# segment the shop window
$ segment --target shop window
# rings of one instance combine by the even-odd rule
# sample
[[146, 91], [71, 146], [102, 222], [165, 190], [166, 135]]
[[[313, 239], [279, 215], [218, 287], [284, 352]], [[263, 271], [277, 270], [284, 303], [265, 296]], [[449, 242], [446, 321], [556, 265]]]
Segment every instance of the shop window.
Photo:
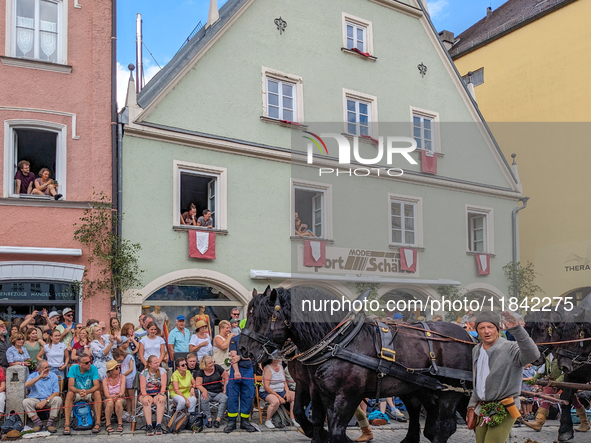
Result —
[[50, 178], [58, 183], [58, 193], [62, 194], [64, 200], [66, 196], [66, 143], [65, 126], [46, 122], [33, 122], [24, 121], [14, 123], [8, 122], [5, 126], [9, 133], [9, 144], [5, 147], [8, 160], [5, 165], [5, 197], [18, 194], [20, 197], [45, 198], [41, 195], [28, 195], [24, 189], [17, 189], [15, 175], [18, 169], [19, 162], [24, 161], [29, 162], [29, 170], [39, 179], [39, 172], [45, 168], [49, 170]]
[[12, 32], [9, 37], [12, 41], [11, 50], [13, 57], [24, 58], [62, 64], [66, 62], [66, 52], [65, 47], [67, 27], [67, 6], [60, 0], [10, 0], [8, 8], [9, 20], [13, 20], [11, 28]]
[[181, 226], [181, 214], [191, 210], [191, 204], [196, 207], [196, 219], [202, 215], [204, 210], [210, 210], [214, 229], [226, 229], [226, 169], [210, 166], [175, 161], [175, 168], [177, 176], [175, 190], [174, 221], [175, 226]]

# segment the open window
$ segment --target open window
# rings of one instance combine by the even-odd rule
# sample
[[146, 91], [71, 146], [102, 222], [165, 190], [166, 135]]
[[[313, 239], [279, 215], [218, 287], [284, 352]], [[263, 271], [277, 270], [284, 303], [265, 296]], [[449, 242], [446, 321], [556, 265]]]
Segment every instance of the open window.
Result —
[[174, 190], [175, 194], [174, 215], [174, 226], [191, 226], [181, 224], [181, 215], [191, 210], [191, 204], [196, 207], [195, 220], [202, 216], [205, 209], [211, 211], [211, 219], [213, 223], [213, 228], [217, 230], [225, 230], [227, 226], [226, 219], [226, 191], [227, 187], [226, 168], [175, 161], [176, 185]]
[[66, 199], [66, 137], [66, 126], [47, 122], [42, 122], [22, 120], [23, 121], [5, 121], [5, 130], [8, 136], [4, 139], [9, 143], [5, 146], [5, 166], [4, 197], [13, 196], [18, 196], [22, 198], [42, 198], [46, 196], [27, 194], [27, 185], [17, 189], [16, 176], [19, 164], [23, 167], [27, 162], [29, 173], [34, 174], [34, 179], [39, 178], [39, 172], [45, 168], [49, 170], [49, 177], [58, 183], [58, 192]]
[[292, 214], [291, 219], [293, 222], [290, 235], [304, 238], [309, 237], [314, 237], [326, 239], [332, 238], [331, 193], [330, 185], [308, 183], [308, 182], [292, 183]]

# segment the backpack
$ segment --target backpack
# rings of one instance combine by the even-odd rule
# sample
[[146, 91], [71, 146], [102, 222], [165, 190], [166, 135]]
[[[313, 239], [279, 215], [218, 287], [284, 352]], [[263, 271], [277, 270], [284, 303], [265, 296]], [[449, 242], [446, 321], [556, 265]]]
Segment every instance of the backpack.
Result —
[[283, 428], [292, 425], [289, 415], [282, 404], [276, 411], [271, 420], [273, 424], [276, 428]]
[[19, 415], [14, 412], [16, 411], [11, 411], [0, 428], [1, 428], [2, 433], [7, 433], [14, 430], [21, 432], [24, 428], [24, 424], [21, 419]]
[[186, 429], [191, 430], [195, 433], [199, 433], [199, 432], [203, 431], [205, 423], [205, 414], [202, 412], [196, 412], [190, 414], [187, 422]]
[[189, 420], [189, 415], [185, 409], [180, 411], [175, 411], [169, 421], [167, 426], [168, 432], [173, 433], [178, 433], [186, 428], [187, 424]]
[[92, 409], [88, 403], [84, 402], [78, 402], [73, 407], [73, 416], [71, 425], [72, 429], [77, 430], [88, 430], [92, 429], [94, 424], [93, 419]]

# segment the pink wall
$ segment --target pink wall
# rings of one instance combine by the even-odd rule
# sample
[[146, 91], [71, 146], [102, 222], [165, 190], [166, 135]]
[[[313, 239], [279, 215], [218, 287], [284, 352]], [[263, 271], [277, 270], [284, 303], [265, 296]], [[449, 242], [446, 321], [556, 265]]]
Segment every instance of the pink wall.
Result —
[[[10, 66], [0, 64], [0, 142], [4, 148], [4, 121], [14, 119], [34, 119], [67, 125], [67, 202], [78, 207], [72, 208], [56, 207], [54, 201], [47, 201], [43, 207], [21, 204], [18, 199], [3, 198], [3, 178], [0, 182], [0, 245], [63, 248], [81, 248], [80, 244], [73, 240], [74, 225], [83, 214], [82, 205], [92, 199], [93, 188], [110, 196], [112, 187], [111, 102], [111, 1], [81, 1], [82, 9], [74, 8], [74, 1], [63, 1], [68, 7], [68, 45], [67, 64], [73, 67], [70, 74]], [[83, 249], [82, 257], [15, 255], [0, 254], [0, 261], [44, 261], [76, 264], [86, 266], [92, 277], [97, 272], [96, 267], [88, 263], [89, 252]], [[108, 320], [110, 308], [110, 294], [102, 294], [83, 301], [83, 319], [91, 317]], [[30, 108], [65, 112], [77, 115], [76, 132], [80, 139], [72, 140], [72, 117], [1, 109], [3, 107]], [[3, 4], [0, 11], [0, 54], [5, 56], [6, 9]], [[4, 155], [0, 155], [0, 174], [4, 175]], [[16, 206], [6, 204], [18, 202]]]

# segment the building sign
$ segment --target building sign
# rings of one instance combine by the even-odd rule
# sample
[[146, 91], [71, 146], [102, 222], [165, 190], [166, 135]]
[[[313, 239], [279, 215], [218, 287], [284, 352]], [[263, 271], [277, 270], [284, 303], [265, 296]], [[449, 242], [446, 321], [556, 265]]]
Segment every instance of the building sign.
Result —
[[0, 304], [5, 304], [8, 302], [16, 304], [29, 302], [60, 301], [73, 301], [77, 300], [77, 294], [73, 286], [67, 283], [41, 282], [18, 282], [12, 281], [8, 282], [0, 283]]
[[409, 276], [418, 277], [419, 273], [418, 262], [416, 272], [407, 272], [400, 270], [400, 254], [398, 249], [387, 251], [378, 251], [366, 249], [348, 248], [326, 247], [326, 265], [323, 267], [311, 268], [303, 266], [304, 250], [303, 245], [298, 245], [298, 272], [308, 272], [313, 268], [316, 272], [346, 275], [368, 275], [379, 276], [384, 278], [391, 277]]

